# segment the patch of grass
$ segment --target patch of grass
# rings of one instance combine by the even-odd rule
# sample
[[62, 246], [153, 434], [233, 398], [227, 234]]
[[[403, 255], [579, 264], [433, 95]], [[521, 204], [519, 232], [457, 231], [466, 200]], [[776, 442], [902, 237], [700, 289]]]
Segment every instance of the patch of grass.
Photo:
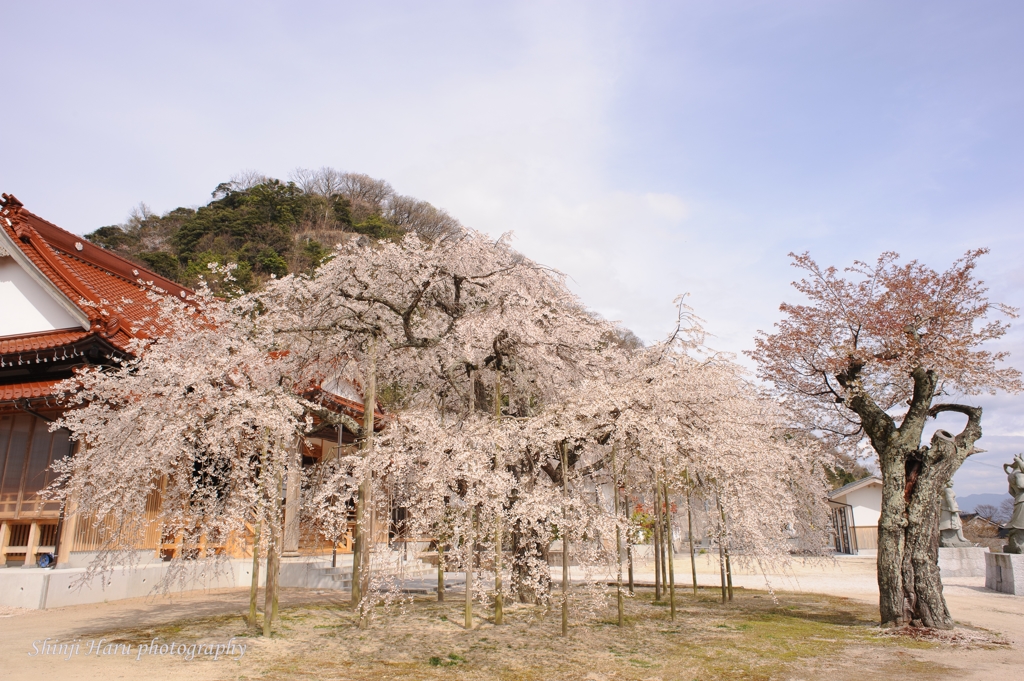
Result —
[[[778, 605], [763, 594], [739, 593], [733, 602], [723, 606], [713, 592], [677, 597], [677, 618], [671, 622], [663, 604], [653, 604], [653, 594], [641, 592], [626, 602], [626, 626], [616, 627], [614, 600], [590, 622], [573, 621], [569, 637], [560, 637], [560, 619], [542, 606], [520, 605], [507, 609], [505, 626], [487, 624], [488, 610], [475, 610], [480, 628], [469, 632], [448, 622], [461, 622], [462, 603], [439, 603], [425, 596], [401, 610], [378, 609], [368, 631], [357, 629], [353, 610], [328, 603], [282, 609], [282, 625], [275, 625], [275, 638], [287, 645], [267, 645], [256, 633], [237, 673], [256, 679], [290, 681], [343, 678], [358, 681], [398, 680], [495, 678], [505, 681], [581, 678], [591, 672], [607, 677], [635, 681], [649, 677], [651, 669], [671, 670], [671, 678], [752, 679], [843, 677], [836, 668], [857, 672], [860, 663], [850, 651], [871, 655], [873, 669], [887, 668], [905, 680], [935, 677], [942, 668], [930, 663], [916, 664], [914, 652], [936, 644], [881, 635], [874, 608], [843, 599], [811, 594], [780, 594]], [[240, 635], [240, 618], [236, 615], [179, 621], [167, 626], [147, 629], [145, 638], [130, 631], [109, 632], [127, 640], [158, 637], [219, 639]], [[460, 651], [437, 654], [438, 650]]]

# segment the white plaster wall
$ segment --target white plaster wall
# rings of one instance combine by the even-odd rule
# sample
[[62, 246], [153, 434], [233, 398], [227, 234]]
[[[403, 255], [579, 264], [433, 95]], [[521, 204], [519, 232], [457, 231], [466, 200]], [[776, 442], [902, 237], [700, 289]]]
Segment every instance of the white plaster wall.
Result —
[[9, 257], [0, 257], [0, 336], [14, 335], [59, 329], [81, 328], [80, 324], [50, 295], [26, 273], [14, 259]]
[[854, 523], [857, 527], [864, 527], [877, 526], [879, 521], [882, 495], [882, 485], [873, 484], [856, 490], [846, 495], [843, 501], [853, 507]]

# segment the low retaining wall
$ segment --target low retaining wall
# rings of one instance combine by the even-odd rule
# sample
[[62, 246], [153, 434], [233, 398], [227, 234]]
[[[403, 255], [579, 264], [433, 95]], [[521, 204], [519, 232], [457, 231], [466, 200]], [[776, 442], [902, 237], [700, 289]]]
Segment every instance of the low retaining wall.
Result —
[[[40, 609], [150, 596], [161, 592], [171, 564], [163, 561], [142, 562], [133, 568], [115, 567], [112, 572], [96, 575], [82, 584], [87, 571], [85, 567], [53, 568], [0, 568], [0, 606]], [[351, 556], [338, 556], [338, 568], [330, 569], [330, 557], [290, 557], [281, 559], [280, 586], [324, 590], [348, 590], [351, 582]], [[248, 588], [251, 584], [252, 559], [239, 559], [220, 562], [178, 563], [179, 567], [191, 567], [191, 574], [169, 585], [166, 591], [170, 593], [229, 588]], [[265, 586], [266, 566], [265, 561], [260, 565], [260, 586]]]
[[[129, 568], [115, 567], [112, 572], [94, 576], [86, 582], [81, 582], [87, 573], [86, 568], [43, 569], [39, 568], [20, 568], [0, 569], [0, 605], [33, 609], [42, 609], [72, 605], [102, 602], [155, 595], [168, 574], [169, 563], [157, 562]], [[251, 560], [232, 560], [221, 563], [196, 564], [193, 574], [171, 584], [166, 591], [173, 593], [201, 590], [245, 587], [251, 584]], [[265, 569], [261, 568], [260, 584], [265, 582]], [[287, 570], [282, 562], [282, 577]]]
[[1024, 596], [1024, 554], [986, 553], [986, 588], [1003, 593], [1019, 596]]
[[939, 547], [938, 552], [938, 562], [941, 578], [986, 577], [986, 556], [989, 550], [984, 547]]

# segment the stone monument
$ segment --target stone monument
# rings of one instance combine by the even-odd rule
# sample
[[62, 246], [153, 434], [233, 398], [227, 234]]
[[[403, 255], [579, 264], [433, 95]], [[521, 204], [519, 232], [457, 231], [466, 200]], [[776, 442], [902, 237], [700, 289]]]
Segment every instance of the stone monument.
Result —
[[1005, 527], [1008, 531], [1008, 543], [1003, 548], [1003, 553], [989, 553], [986, 557], [986, 588], [1001, 592], [1020, 596], [1024, 596], [1024, 456], [1018, 454], [1010, 464], [1004, 464], [1004, 470], [1007, 474], [1010, 493], [1014, 500], [1013, 512], [1010, 520]]
[[955, 578], [979, 578], [986, 575], [986, 561], [985, 556], [988, 552], [986, 548], [976, 546], [964, 538], [962, 524], [952, 482], [948, 482], [942, 493], [939, 524], [940, 536], [938, 554], [938, 563], [942, 579]]
[[941, 505], [939, 526], [940, 534], [940, 547], [952, 547], [957, 548], [974, 546], [971, 542], [967, 541], [963, 534], [963, 529], [952, 481], [949, 481], [943, 491]]
[[1009, 531], [1008, 536], [1008, 544], [1003, 547], [1003, 552], [1011, 554], [1024, 554], [1024, 457], [1019, 453], [1011, 464], [1004, 464], [1003, 468], [1007, 475], [1009, 486], [1009, 494], [1013, 497], [1014, 501], [1012, 516], [1006, 527]]

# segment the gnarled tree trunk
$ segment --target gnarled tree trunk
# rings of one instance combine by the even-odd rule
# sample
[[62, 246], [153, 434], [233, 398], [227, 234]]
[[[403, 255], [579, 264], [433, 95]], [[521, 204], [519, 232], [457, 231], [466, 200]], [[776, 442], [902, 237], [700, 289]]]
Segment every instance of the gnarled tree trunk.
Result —
[[[913, 373], [915, 388], [907, 414], [899, 426], [866, 395], [856, 392], [849, 405], [858, 415], [879, 457], [883, 483], [877, 562], [881, 621], [884, 626], [909, 625], [948, 629], [954, 625], [944, 599], [938, 564], [938, 525], [941, 492], [981, 437], [981, 408], [952, 404], [931, 405], [938, 381], [935, 373], [918, 368]], [[955, 436], [943, 430], [936, 431], [927, 447], [919, 445], [927, 418], [946, 411], [966, 414], [968, 421], [962, 432]], [[857, 372], [854, 366], [844, 379], [853, 382]]]

